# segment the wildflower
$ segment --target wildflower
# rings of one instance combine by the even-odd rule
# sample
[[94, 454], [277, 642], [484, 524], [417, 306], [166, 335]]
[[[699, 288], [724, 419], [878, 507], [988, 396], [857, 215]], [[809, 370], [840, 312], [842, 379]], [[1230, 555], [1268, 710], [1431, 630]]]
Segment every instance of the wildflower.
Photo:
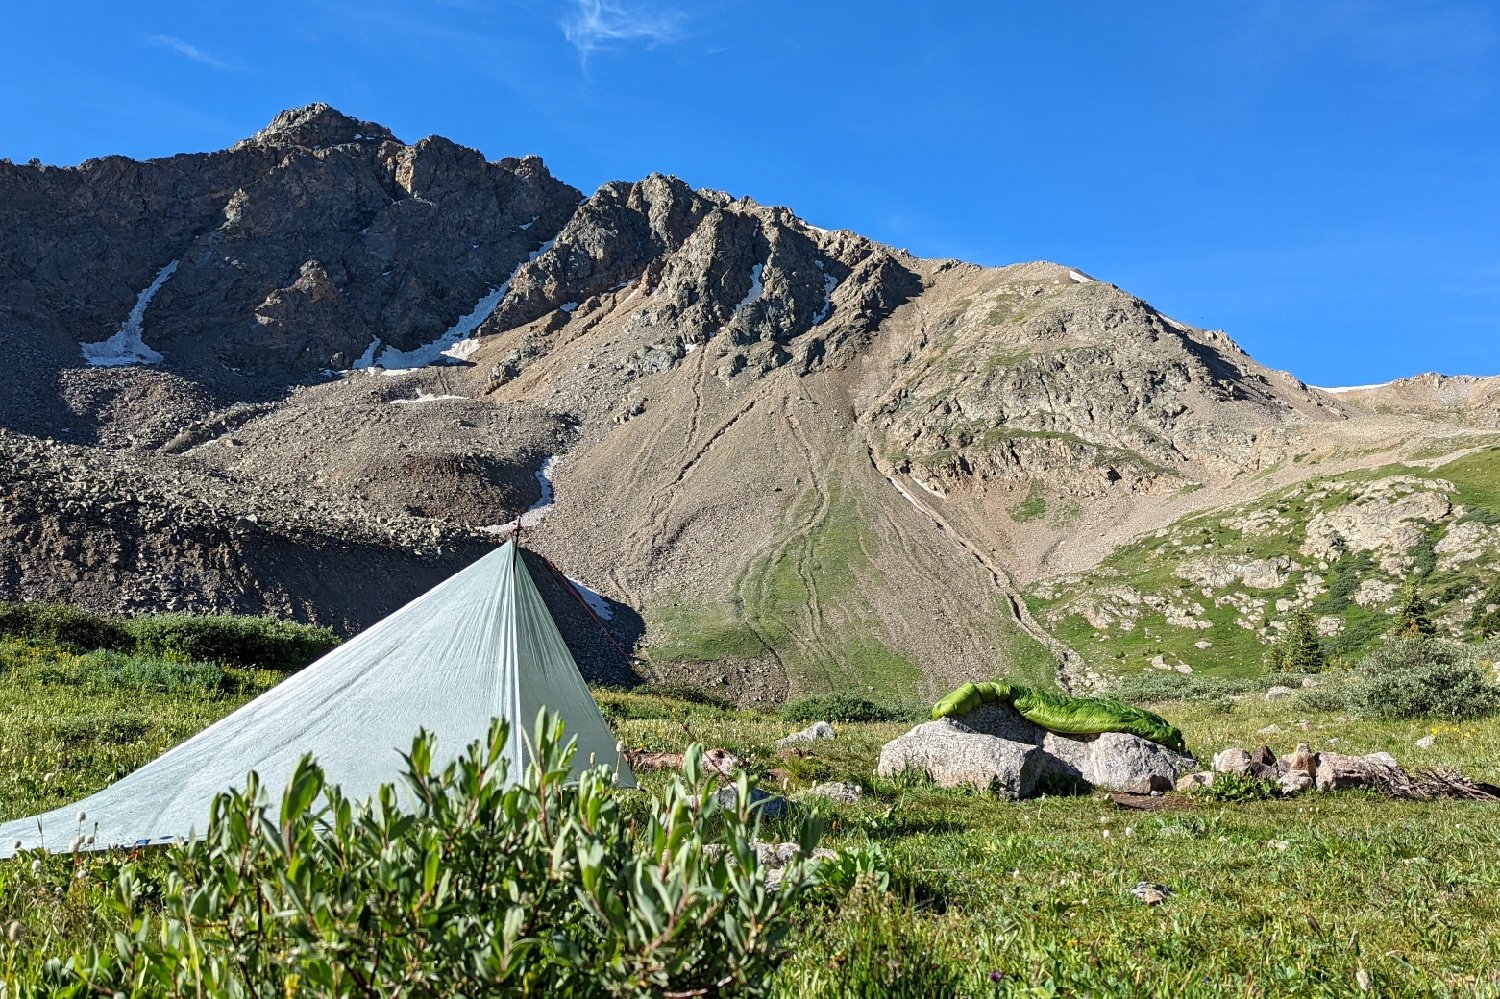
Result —
[[1102, 830], [1102, 835], [1105, 840], [1109, 839], [1111, 835], [1110, 829], [1106, 829]]
[[1127, 826], [1124, 830], [1124, 835], [1127, 837], [1133, 837], [1134, 833], [1134, 830], [1132, 826]]
[[32, 861], [31, 868], [32, 875], [36, 875], [40, 874], [42, 867], [42, 863], [40, 859], [36, 859]]
[[991, 970], [988, 976], [989, 980], [996, 983], [1003, 981], [1005, 977], [1001, 971], [997, 970]]
[[80, 810], [77, 814], [76, 818], [77, 822], [81, 824], [85, 821], [87, 817], [84, 811]]
[[23, 932], [23, 928], [18, 920], [11, 920], [6, 927], [5, 935], [8, 941], [14, 943], [19, 940]]

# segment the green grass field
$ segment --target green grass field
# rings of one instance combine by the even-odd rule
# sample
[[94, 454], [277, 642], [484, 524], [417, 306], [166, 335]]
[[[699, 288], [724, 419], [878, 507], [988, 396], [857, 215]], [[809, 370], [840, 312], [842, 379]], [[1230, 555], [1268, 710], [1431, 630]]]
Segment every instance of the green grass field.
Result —
[[[899, 723], [839, 725], [837, 739], [779, 753], [774, 741], [796, 727], [773, 714], [733, 710], [640, 693], [600, 691], [597, 696], [621, 740], [634, 747], [680, 750], [687, 733], [745, 758], [763, 787], [793, 796], [824, 780], [851, 780], [869, 791], [859, 804], [832, 806], [828, 845], [876, 849], [891, 875], [888, 891], [871, 884], [800, 909], [787, 956], [771, 985], [774, 996], [797, 997], [1000, 995], [1197, 996], [1500, 995], [1500, 990], [1500, 805], [1395, 801], [1359, 792], [1232, 805], [1171, 794], [1152, 812], [1121, 808], [1105, 796], [1050, 797], [1021, 803], [872, 776], [880, 746], [908, 727]], [[272, 684], [280, 673], [154, 669], [101, 671], [99, 659], [9, 639], [0, 644], [0, 815], [7, 819], [61, 804], [103, 786]], [[1265, 725], [1281, 726], [1272, 748], [1286, 752], [1297, 739], [1351, 753], [1387, 750], [1405, 762], [1459, 767], [1478, 780], [1500, 781], [1500, 723], [1361, 722], [1290, 699], [1269, 703], [1254, 693], [1234, 702], [1153, 705], [1181, 728], [1200, 759], [1230, 744], [1254, 745]], [[15, 941], [0, 940], [0, 973], [7, 977], [50, 952], [109, 937], [116, 919], [104, 905], [121, 859], [98, 855], [0, 866], [0, 927], [16, 921]], [[1160, 906], [1146, 906], [1128, 892], [1142, 880], [1166, 884], [1174, 894]], [[643, 793], [661, 789], [667, 776], [644, 774]], [[1436, 745], [1424, 752], [1412, 743], [1436, 731]], [[141, 882], [150, 892], [152, 861], [146, 858]]]

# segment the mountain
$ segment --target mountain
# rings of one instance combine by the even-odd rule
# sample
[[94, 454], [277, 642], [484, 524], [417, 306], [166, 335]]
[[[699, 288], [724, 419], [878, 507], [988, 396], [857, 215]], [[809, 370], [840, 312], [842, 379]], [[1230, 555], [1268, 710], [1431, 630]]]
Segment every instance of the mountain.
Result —
[[527, 542], [576, 579], [578, 596], [610, 614], [611, 640], [636, 653], [639, 675], [681, 677], [753, 703], [848, 687], [899, 700], [1005, 671], [1082, 687], [1142, 662], [1100, 657], [1056, 602], [1104, 585], [1117, 553], [1190, 517], [1262, 500], [1315, 480], [1485, 447], [1491, 389], [1475, 386], [1463, 406], [1397, 404], [1316, 389], [1259, 365], [1222, 333], [1185, 326], [1117, 287], [1062, 265], [1037, 262], [997, 268], [913, 257], [850, 232], [816, 229], [791, 212], [660, 176], [606, 184], [585, 198], [533, 157], [493, 161], [437, 136], [406, 145], [383, 127], [319, 105], [286, 112], [230, 150], [138, 162], [114, 156], [64, 168], [0, 163], [0, 346], [11, 365], [0, 411], [0, 597], [70, 599], [101, 609], [271, 611], [357, 630], [490, 548], [519, 516]]

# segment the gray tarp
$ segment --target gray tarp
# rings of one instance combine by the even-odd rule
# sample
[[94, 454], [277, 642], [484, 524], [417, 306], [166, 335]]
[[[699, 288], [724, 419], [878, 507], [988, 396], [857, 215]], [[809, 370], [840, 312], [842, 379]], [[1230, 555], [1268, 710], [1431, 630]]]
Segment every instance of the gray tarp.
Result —
[[[438, 737], [433, 766], [441, 768], [486, 734], [492, 717], [506, 718], [511, 724], [510, 760], [524, 760], [525, 740], [541, 707], [562, 715], [568, 734], [579, 742], [574, 772], [594, 761], [618, 767], [620, 784], [634, 786], [633, 777], [512, 540], [248, 704], [114, 784], [76, 804], [0, 826], [0, 857], [13, 855], [15, 844], [65, 852], [80, 834], [94, 835], [96, 848], [164, 842], [204, 830], [214, 795], [243, 784], [247, 771], [258, 771], [266, 788], [278, 797], [299, 757], [310, 752], [351, 799], [366, 799], [382, 784], [396, 782], [414, 734], [423, 726]], [[512, 781], [521, 768], [512, 764]]]

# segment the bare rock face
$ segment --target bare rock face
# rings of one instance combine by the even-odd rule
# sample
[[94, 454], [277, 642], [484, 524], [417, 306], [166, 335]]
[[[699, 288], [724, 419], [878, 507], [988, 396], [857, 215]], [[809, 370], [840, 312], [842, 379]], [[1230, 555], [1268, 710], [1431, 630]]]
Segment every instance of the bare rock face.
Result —
[[1033, 796], [1048, 779], [1074, 779], [1114, 791], [1141, 793], [1171, 790], [1179, 776], [1193, 766], [1191, 759], [1136, 736], [1110, 732], [1095, 736], [1074, 736], [1050, 732], [1025, 719], [1007, 705], [987, 704], [965, 715], [923, 723], [882, 747], [876, 773], [887, 778], [913, 769], [926, 775], [942, 787], [966, 785], [1014, 799]]

